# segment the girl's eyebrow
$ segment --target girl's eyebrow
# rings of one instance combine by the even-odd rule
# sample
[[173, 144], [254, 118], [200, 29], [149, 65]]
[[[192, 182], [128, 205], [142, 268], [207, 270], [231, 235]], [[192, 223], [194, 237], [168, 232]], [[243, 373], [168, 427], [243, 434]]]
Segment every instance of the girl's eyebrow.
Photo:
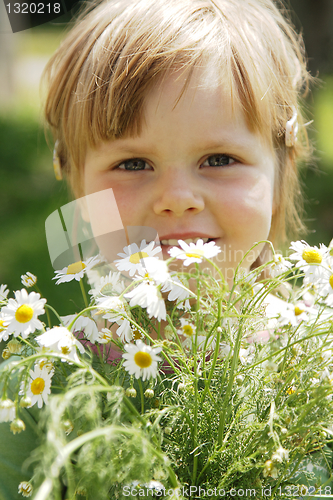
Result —
[[[199, 152], [207, 150], [212, 151], [222, 152], [222, 150], [232, 150], [236, 149], [241, 152], [242, 151], [246, 152], [250, 148], [254, 146], [254, 142], [259, 139], [252, 135], [247, 137], [243, 133], [239, 138], [221, 137], [221, 139], [207, 142], [195, 142], [194, 151]], [[134, 144], [126, 141], [132, 141], [125, 138], [123, 143], [112, 143], [112, 150], [120, 153], [124, 153], [136, 155], [145, 154], [151, 154], [158, 155], [158, 147], [154, 144], [148, 144], [144, 145], [140, 144]]]

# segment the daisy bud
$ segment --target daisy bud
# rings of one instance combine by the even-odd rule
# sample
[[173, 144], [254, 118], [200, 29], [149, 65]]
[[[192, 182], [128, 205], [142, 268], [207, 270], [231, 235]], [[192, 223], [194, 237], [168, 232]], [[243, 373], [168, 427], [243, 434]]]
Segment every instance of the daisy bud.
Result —
[[170, 340], [174, 338], [174, 332], [173, 328], [169, 325], [167, 325], [164, 330], [164, 334], [165, 338]]
[[283, 427], [282, 429], [281, 427], [281, 433], [285, 435], [285, 433], [286, 435], [288, 431], [287, 428]]
[[235, 381], [238, 386], [241, 386], [243, 384], [244, 378], [242, 375], [238, 375], [235, 377]]
[[69, 420], [65, 420], [62, 424], [62, 426], [66, 435], [68, 435], [72, 432], [74, 428], [73, 423]]
[[170, 435], [172, 432], [172, 428], [170, 427], [165, 427], [164, 432], [166, 433], [164, 434]]
[[286, 461], [289, 459], [289, 451], [280, 446], [273, 454], [272, 457], [272, 461], [279, 463], [283, 463], [281, 462]]
[[15, 418], [16, 413], [15, 404], [12, 400], [8, 399], [2, 399], [4, 400], [0, 400], [0, 422], [9, 422], [14, 420]]
[[22, 350], [22, 344], [18, 341], [16, 339], [12, 339], [12, 340], [8, 342], [6, 348], [9, 350], [10, 354], [20, 354]]
[[21, 398], [20, 403], [19, 402], [20, 407], [25, 408], [31, 407], [32, 403], [31, 398], [27, 396], [23, 396], [25, 397]]
[[3, 349], [2, 354], [2, 358], [5, 360], [9, 359], [11, 355], [11, 353], [8, 348], [4, 348], [6, 349]]
[[219, 325], [216, 329], [216, 330], [218, 333], [222, 333], [223, 330], [222, 329]]
[[20, 483], [18, 487], [18, 493], [25, 497], [29, 497], [32, 495], [33, 489], [33, 488], [30, 482], [24, 481]]
[[273, 460], [267, 460], [264, 465], [263, 476], [266, 477], [271, 477], [275, 479], [278, 477], [278, 470], [274, 465], [272, 461]]
[[137, 396], [137, 392], [135, 388], [131, 387], [130, 387], [126, 389], [125, 393], [127, 397], [135, 398]]
[[180, 392], [184, 392], [186, 389], [186, 385], [184, 383], [180, 383], [178, 386], [178, 391]]
[[20, 419], [16, 419], [12, 421], [10, 425], [10, 429], [13, 433], [14, 434], [19, 433], [25, 430], [26, 427], [24, 422]]
[[151, 389], [147, 389], [144, 394], [146, 398], [151, 399], [154, 397], [154, 391]]
[[87, 491], [86, 488], [82, 487], [78, 487], [75, 492], [75, 494], [81, 496], [85, 496], [87, 495]]

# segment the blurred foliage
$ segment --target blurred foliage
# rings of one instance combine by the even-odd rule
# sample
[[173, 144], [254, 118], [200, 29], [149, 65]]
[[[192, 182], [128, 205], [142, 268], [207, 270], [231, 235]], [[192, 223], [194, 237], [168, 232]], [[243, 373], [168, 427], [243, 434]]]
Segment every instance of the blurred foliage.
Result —
[[[20, 275], [30, 271], [38, 277], [38, 286], [51, 304], [55, 306], [62, 315], [73, 313], [82, 305], [77, 282], [66, 285], [56, 285], [52, 278], [54, 274], [48, 252], [45, 234], [45, 220], [52, 212], [62, 205], [68, 202], [69, 198], [65, 183], [57, 183], [54, 178], [52, 166], [52, 155], [45, 141], [43, 129], [36, 119], [25, 115], [0, 116], [0, 142], [1, 186], [0, 209], [1, 216], [0, 275], [0, 283], [4, 283], [12, 290], [22, 289]], [[76, 300], [78, 307], [74, 306]]]
[[313, 92], [312, 99], [312, 109], [314, 122], [311, 126], [310, 134], [310, 138], [314, 144], [315, 151], [313, 164], [304, 169], [302, 175], [304, 187], [306, 215], [306, 224], [309, 230], [306, 240], [311, 244], [323, 243], [328, 244], [333, 237], [333, 123], [333, 76], [328, 75], [323, 77], [320, 86]]

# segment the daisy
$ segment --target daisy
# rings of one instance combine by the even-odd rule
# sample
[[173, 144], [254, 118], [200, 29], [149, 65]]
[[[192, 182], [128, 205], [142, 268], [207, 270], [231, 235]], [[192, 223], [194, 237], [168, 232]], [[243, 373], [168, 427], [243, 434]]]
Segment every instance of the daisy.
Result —
[[103, 328], [100, 333], [99, 336], [98, 342], [102, 344], [107, 344], [111, 342], [112, 336], [112, 332], [107, 328]]
[[298, 326], [302, 321], [306, 323], [315, 316], [317, 316], [318, 312], [315, 308], [306, 306], [306, 304], [302, 301], [300, 301], [295, 304], [289, 303], [286, 304], [285, 309], [281, 311], [278, 320], [279, 326], [287, 325], [289, 324], [293, 326]]
[[157, 354], [161, 352], [162, 348], [153, 348], [145, 344], [141, 340], [137, 340], [136, 345], [132, 344], [125, 344], [124, 348], [127, 352], [121, 356], [125, 359], [124, 368], [128, 371], [130, 375], [134, 375], [138, 380], [139, 376], [144, 381], [152, 377], [155, 378], [157, 374], [157, 363], [162, 360]]
[[329, 269], [325, 270], [321, 279], [319, 283], [318, 284], [318, 293], [321, 297], [325, 297], [325, 301], [328, 305], [332, 307], [333, 305], [333, 271]]
[[15, 404], [12, 400], [8, 399], [4, 399], [0, 400], [0, 422], [10, 422], [14, 420], [16, 416], [16, 411]]
[[67, 358], [61, 360], [66, 362], [68, 358], [78, 363], [79, 361], [76, 348], [78, 348], [82, 355], [85, 351], [82, 345], [67, 328], [63, 327], [55, 327], [36, 337], [36, 340], [39, 345], [48, 349], [54, 352], [62, 354], [67, 356]]
[[5, 301], [9, 292], [8, 288], [7, 290], [7, 285], [2, 284], [1, 286], [0, 284], [0, 301]]
[[37, 402], [38, 408], [42, 408], [43, 403], [48, 404], [48, 396], [51, 392], [51, 381], [54, 371], [49, 372], [47, 367], [40, 368], [37, 364], [32, 372], [30, 369], [30, 376], [27, 389], [24, 381], [21, 385], [20, 395], [25, 395], [31, 399], [31, 407]]
[[275, 277], [285, 272], [294, 266], [293, 265], [293, 264], [288, 261], [279, 253], [275, 253], [273, 257], [273, 261], [270, 266], [270, 270], [272, 277]]
[[55, 271], [56, 276], [51, 279], [57, 279], [56, 284], [60, 284], [60, 283], [72, 281], [74, 279], [79, 282], [83, 277], [85, 273], [101, 261], [99, 256], [92, 256], [88, 260], [84, 261], [80, 261], [73, 263], [59, 271]]
[[177, 308], [180, 309], [190, 310], [190, 306], [189, 299], [191, 293], [188, 289], [189, 285], [188, 281], [185, 277], [181, 276], [172, 275], [170, 279], [164, 285], [161, 290], [162, 293], [169, 292], [168, 299], [170, 301], [177, 301], [178, 303]]
[[[79, 332], [83, 332], [85, 336], [91, 343], [95, 343], [99, 338], [99, 334], [97, 326], [94, 320], [86, 316], [80, 315], [75, 321], [71, 329], [71, 333]], [[74, 315], [61, 316], [61, 319], [65, 327], [68, 327], [76, 317], [75, 313]]]
[[193, 263], [202, 263], [203, 258], [208, 259], [216, 256], [222, 250], [215, 243], [215, 241], [211, 241], [205, 244], [201, 238], [196, 243], [192, 242], [188, 244], [181, 240], [177, 241], [182, 249], [178, 247], [174, 247], [169, 250], [170, 256], [179, 259], [184, 260], [184, 265], [187, 266]]
[[297, 260], [296, 267], [298, 267], [306, 274], [304, 279], [305, 283], [314, 282], [321, 278], [323, 271], [323, 265], [325, 264], [328, 257], [328, 250], [326, 246], [320, 243], [320, 248], [316, 247], [317, 246], [312, 247], [303, 240], [301, 241], [291, 242], [290, 249], [296, 251], [288, 257], [292, 260]]
[[181, 344], [185, 347], [192, 347], [192, 342], [194, 342], [196, 332], [196, 328], [195, 325], [188, 320], [184, 318], [180, 318], [181, 327], [177, 330], [178, 334], [182, 336], [185, 340]]
[[123, 342], [132, 340], [133, 336], [133, 332], [131, 326], [130, 321], [128, 317], [130, 313], [127, 302], [125, 300], [115, 296], [109, 297], [103, 297], [97, 298], [97, 303], [98, 307], [106, 313], [102, 317], [113, 323], [117, 323], [119, 327], [116, 331], [116, 333], [120, 338]]
[[91, 295], [95, 298], [99, 296], [119, 295], [124, 291], [125, 287], [124, 282], [120, 280], [121, 273], [119, 271], [118, 273], [110, 271], [108, 275], [100, 277], [93, 288], [88, 292]]
[[12, 334], [16, 337], [20, 334], [23, 338], [27, 338], [29, 334], [39, 329], [43, 329], [43, 325], [41, 321], [36, 318], [40, 315], [45, 313], [44, 306], [46, 302], [46, 299], [40, 299], [40, 294], [35, 292], [28, 294], [26, 290], [22, 289], [21, 291], [15, 291], [15, 299], [9, 298], [7, 306], [3, 307], [2, 309], [4, 325], [7, 326], [6, 334]]
[[140, 243], [140, 249], [136, 243], [131, 244], [123, 248], [124, 252], [117, 255], [122, 258], [114, 262], [116, 266], [119, 271], [127, 271], [131, 277], [142, 268], [142, 259], [149, 257], [154, 257], [157, 253], [161, 252], [161, 247], [157, 245], [154, 249], [155, 242], [153, 241], [147, 244], [145, 239]]
[[150, 318], [155, 317], [159, 321], [166, 319], [166, 310], [165, 303], [159, 290], [151, 281], [140, 283], [136, 288], [125, 294], [126, 298], [130, 299], [130, 307], [133, 307], [137, 305], [147, 309], [147, 312]]
[[37, 277], [31, 273], [30, 272], [26, 272], [28, 273], [21, 275], [21, 283], [27, 288], [33, 287], [37, 282]]

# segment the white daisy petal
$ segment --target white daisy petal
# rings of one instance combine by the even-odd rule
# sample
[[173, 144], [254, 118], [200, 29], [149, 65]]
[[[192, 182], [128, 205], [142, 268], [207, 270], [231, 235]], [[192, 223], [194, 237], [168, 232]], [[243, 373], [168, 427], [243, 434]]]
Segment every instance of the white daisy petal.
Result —
[[119, 295], [124, 291], [125, 287], [124, 282], [119, 280], [121, 275], [120, 272], [114, 272], [110, 271], [108, 275], [100, 277], [96, 282], [94, 286], [88, 293], [95, 298], [102, 296], [106, 296]]
[[[83, 332], [85, 336], [91, 343], [94, 343], [98, 340], [99, 336], [98, 328], [94, 320], [84, 315], [80, 315], [76, 320], [73, 325], [71, 329], [71, 333], [79, 332]], [[74, 315], [61, 316], [61, 319], [64, 325], [64, 326], [68, 327], [76, 317], [75, 313]]]
[[147, 309], [148, 317], [155, 317], [159, 321], [166, 319], [166, 310], [165, 303], [161, 294], [158, 288], [151, 282], [142, 282], [135, 288], [129, 292], [125, 294], [126, 298], [130, 299], [130, 308], [138, 305], [142, 307]]
[[7, 290], [7, 285], [3, 284], [1, 285], [0, 286], [0, 301], [5, 301], [9, 292], [8, 288]]

